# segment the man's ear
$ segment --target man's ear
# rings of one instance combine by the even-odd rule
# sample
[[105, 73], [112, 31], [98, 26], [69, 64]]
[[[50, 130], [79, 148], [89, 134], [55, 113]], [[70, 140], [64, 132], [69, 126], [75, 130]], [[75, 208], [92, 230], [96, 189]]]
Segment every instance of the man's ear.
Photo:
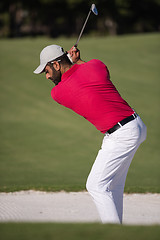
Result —
[[56, 71], [59, 71], [60, 69], [60, 65], [58, 61], [54, 61], [53, 65]]

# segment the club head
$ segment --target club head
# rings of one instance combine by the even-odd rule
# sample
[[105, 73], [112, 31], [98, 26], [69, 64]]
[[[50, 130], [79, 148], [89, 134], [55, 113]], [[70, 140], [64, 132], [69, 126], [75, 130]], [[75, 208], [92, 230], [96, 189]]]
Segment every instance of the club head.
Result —
[[91, 8], [92, 12], [96, 15], [98, 15], [98, 11], [94, 3], [93, 5], [92, 3]]

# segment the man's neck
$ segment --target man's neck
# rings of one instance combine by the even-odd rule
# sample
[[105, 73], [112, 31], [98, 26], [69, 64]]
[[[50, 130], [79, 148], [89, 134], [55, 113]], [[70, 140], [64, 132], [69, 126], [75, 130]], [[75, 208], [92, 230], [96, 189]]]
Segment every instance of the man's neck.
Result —
[[63, 74], [69, 70], [73, 65], [72, 63], [71, 65], [67, 65], [62, 67], [61, 72], [61, 74]]

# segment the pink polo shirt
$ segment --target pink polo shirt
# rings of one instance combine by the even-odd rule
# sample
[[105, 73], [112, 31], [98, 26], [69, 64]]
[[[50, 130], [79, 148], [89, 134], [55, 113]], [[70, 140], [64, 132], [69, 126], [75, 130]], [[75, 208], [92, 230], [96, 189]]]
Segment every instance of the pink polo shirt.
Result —
[[75, 64], [66, 72], [62, 76], [61, 82], [52, 89], [51, 94], [52, 98], [57, 102], [62, 105], [73, 110], [75, 112], [82, 116], [95, 126], [98, 130], [104, 133], [111, 128], [120, 121], [129, 116], [133, 114], [134, 112], [124, 99], [120, 95], [113, 84], [110, 79], [109, 72], [105, 64], [98, 60], [94, 59], [90, 61], [79, 65]]

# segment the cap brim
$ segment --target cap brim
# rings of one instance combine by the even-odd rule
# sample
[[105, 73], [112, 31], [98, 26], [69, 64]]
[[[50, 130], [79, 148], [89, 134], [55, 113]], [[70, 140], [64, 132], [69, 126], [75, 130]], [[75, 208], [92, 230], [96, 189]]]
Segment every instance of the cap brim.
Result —
[[47, 64], [42, 64], [38, 66], [34, 72], [35, 74], [39, 74], [43, 72], [46, 65]]

